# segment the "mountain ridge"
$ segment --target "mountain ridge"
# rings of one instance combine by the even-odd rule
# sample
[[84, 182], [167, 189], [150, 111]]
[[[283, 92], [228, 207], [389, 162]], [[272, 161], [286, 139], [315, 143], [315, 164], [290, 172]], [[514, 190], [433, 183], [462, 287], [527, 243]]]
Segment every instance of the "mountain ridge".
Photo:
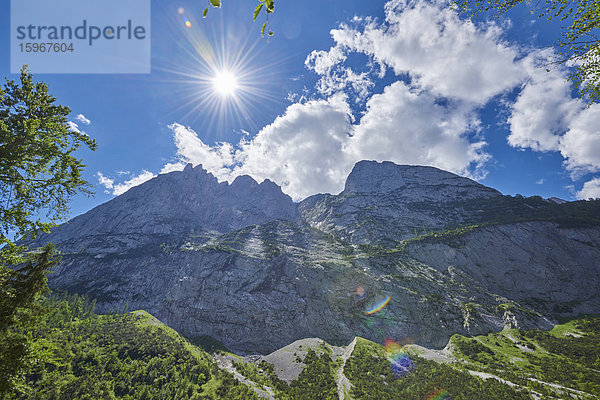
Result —
[[[550, 328], [558, 315], [599, 310], [600, 209], [595, 202], [558, 204], [538, 198], [514, 198], [470, 180], [435, 168], [364, 161], [356, 164], [342, 193], [314, 195], [296, 204], [271, 180], [259, 184], [250, 177], [238, 177], [233, 183], [219, 182], [201, 167], [188, 165], [183, 171], [158, 176], [37, 239], [33, 246], [52, 240], [63, 253], [63, 260], [50, 277], [50, 288], [97, 296], [99, 311], [121, 309], [124, 305], [147, 310], [188, 337], [211, 335], [237, 351], [266, 353], [305, 337], [318, 337], [331, 343], [347, 343], [354, 335], [381, 342], [387, 337], [414, 337], [415, 343], [442, 349], [452, 334], [484, 334], [508, 326], [526, 328]], [[387, 298], [386, 306], [375, 314], [367, 311]]]

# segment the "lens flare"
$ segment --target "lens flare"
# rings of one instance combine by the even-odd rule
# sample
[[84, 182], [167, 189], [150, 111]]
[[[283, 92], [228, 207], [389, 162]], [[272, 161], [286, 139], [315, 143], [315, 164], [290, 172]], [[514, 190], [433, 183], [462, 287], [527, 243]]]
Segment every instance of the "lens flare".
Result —
[[182, 13], [183, 15], [185, 11], [184, 8], [180, 7], [179, 9], [178, 7], [178, 12], [181, 16]]
[[407, 352], [403, 350], [402, 346], [398, 343], [391, 339], [385, 339], [385, 346], [386, 356], [390, 359], [392, 370], [397, 377], [401, 377], [409, 373], [414, 367], [414, 363]]
[[356, 295], [360, 297], [361, 299], [365, 298], [366, 294], [365, 288], [362, 286], [358, 286], [356, 289]]
[[372, 307], [365, 312], [365, 315], [371, 315], [380, 311], [390, 302], [391, 297], [387, 296], [386, 298], [380, 301], [375, 303]]
[[264, 109], [282, 101], [274, 83], [279, 81], [282, 75], [280, 65], [285, 62], [284, 58], [267, 58], [261, 49], [264, 42], [258, 35], [247, 35], [243, 29], [220, 23], [214, 19], [200, 25], [188, 9], [180, 10], [177, 5], [167, 21], [171, 26], [168, 37], [153, 49], [153, 70], [157, 71], [157, 87], [164, 91], [166, 97], [171, 100], [166, 103], [175, 120], [185, 119], [188, 123], [198, 125], [202, 131], [207, 132], [203, 140], [223, 139], [220, 135], [232, 130], [258, 131], [264, 124], [256, 122]]
[[448, 392], [444, 389], [439, 389], [429, 394], [425, 399], [426, 400], [451, 400], [452, 398]]

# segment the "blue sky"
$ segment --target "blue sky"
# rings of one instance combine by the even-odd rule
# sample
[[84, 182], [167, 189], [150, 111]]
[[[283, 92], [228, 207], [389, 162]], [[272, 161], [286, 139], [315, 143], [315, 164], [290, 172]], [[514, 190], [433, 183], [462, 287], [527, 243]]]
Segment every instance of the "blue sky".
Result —
[[[94, 198], [76, 197], [72, 203], [72, 215], [78, 215], [158, 173], [179, 169], [188, 162], [200, 163], [222, 180], [230, 180], [241, 174], [249, 174], [259, 181], [269, 177], [296, 200], [318, 192], [339, 192], [353, 164], [360, 159], [390, 160], [397, 163], [431, 165], [471, 177], [506, 194], [555, 196], [570, 200], [600, 196], [600, 107], [586, 105], [572, 97], [564, 68], [543, 69], [560, 27], [531, 15], [524, 5], [497, 21], [468, 21], [442, 1], [376, 1], [372, 0], [278, 1], [268, 23], [275, 36], [267, 40], [260, 36], [260, 22], [252, 23], [253, 2], [225, 0], [223, 9], [211, 9], [205, 20], [197, 1], [152, 1], [152, 74], [36, 74], [35, 78], [47, 82], [58, 102], [72, 108], [71, 121], [99, 144], [97, 152], [80, 151], [87, 166], [85, 176], [94, 186]], [[1, 0], [0, 75], [15, 79], [10, 73], [9, 1]], [[218, 95], [212, 83], [213, 76], [226, 68], [238, 81], [233, 95]]]

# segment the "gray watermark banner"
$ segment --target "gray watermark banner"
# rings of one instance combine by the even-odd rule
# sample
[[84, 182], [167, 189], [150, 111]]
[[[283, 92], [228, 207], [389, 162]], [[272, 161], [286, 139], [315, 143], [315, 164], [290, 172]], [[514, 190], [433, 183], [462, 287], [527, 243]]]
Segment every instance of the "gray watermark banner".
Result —
[[150, 0], [11, 0], [11, 73], [18, 73], [23, 65], [27, 64], [32, 73], [150, 73], [151, 67]]

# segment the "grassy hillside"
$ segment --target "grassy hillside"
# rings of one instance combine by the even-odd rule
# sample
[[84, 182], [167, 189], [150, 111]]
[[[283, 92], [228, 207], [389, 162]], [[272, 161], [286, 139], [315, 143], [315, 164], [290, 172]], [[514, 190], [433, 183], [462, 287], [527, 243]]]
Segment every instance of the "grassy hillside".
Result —
[[461, 365], [465, 369], [495, 376], [549, 398], [600, 398], [600, 317], [589, 317], [574, 320], [555, 327], [550, 331], [506, 329], [502, 332], [471, 338], [466, 338], [456, 335], [450, 340], [455, 353], [461, 360]]
[[77, 295], [62, 298], [47, 300], [46, 306], [52, 309], [33, 333], [35, 346], [44, 355], [44, 361], [34, 366], [26, 377], [29, 388], [27, 392], [8, 395], [5, 399], [128, 399], [253, 399], [258, 397], [248, 387], [238, 382], [229, 374], [219, 369], [209, 354], [192, 345], [175, 332], [144, 311], [110, 315], [98, 315], [93, 312], [93, 305]]
[[317, 339], [300, 340], [266, 357], [241, 358], [210, 342], [212, 354], [194, 345], [144, 311], [99, 316], [93, 312], [93, 304], [78, 296], [65, 296], [45, 301], [50, 310], [33, 334], [35, 349], [40, 358], [26, 376], [27, 392], [8, 394], [7, 399], [255, 399], [259, 396], [280, 399], [338, 399], [338, 392], [351, 399], [517, 399], [600, 399], [600, 317], [583, 318], [559, 325], [550, 331], [507, 329], [501, 332], [471, 338], [455, 335], [443, 353], [412, 345], [402, 346], [391, 341], [384, 346], [359, 338], [348, 347], [335, 347]]

